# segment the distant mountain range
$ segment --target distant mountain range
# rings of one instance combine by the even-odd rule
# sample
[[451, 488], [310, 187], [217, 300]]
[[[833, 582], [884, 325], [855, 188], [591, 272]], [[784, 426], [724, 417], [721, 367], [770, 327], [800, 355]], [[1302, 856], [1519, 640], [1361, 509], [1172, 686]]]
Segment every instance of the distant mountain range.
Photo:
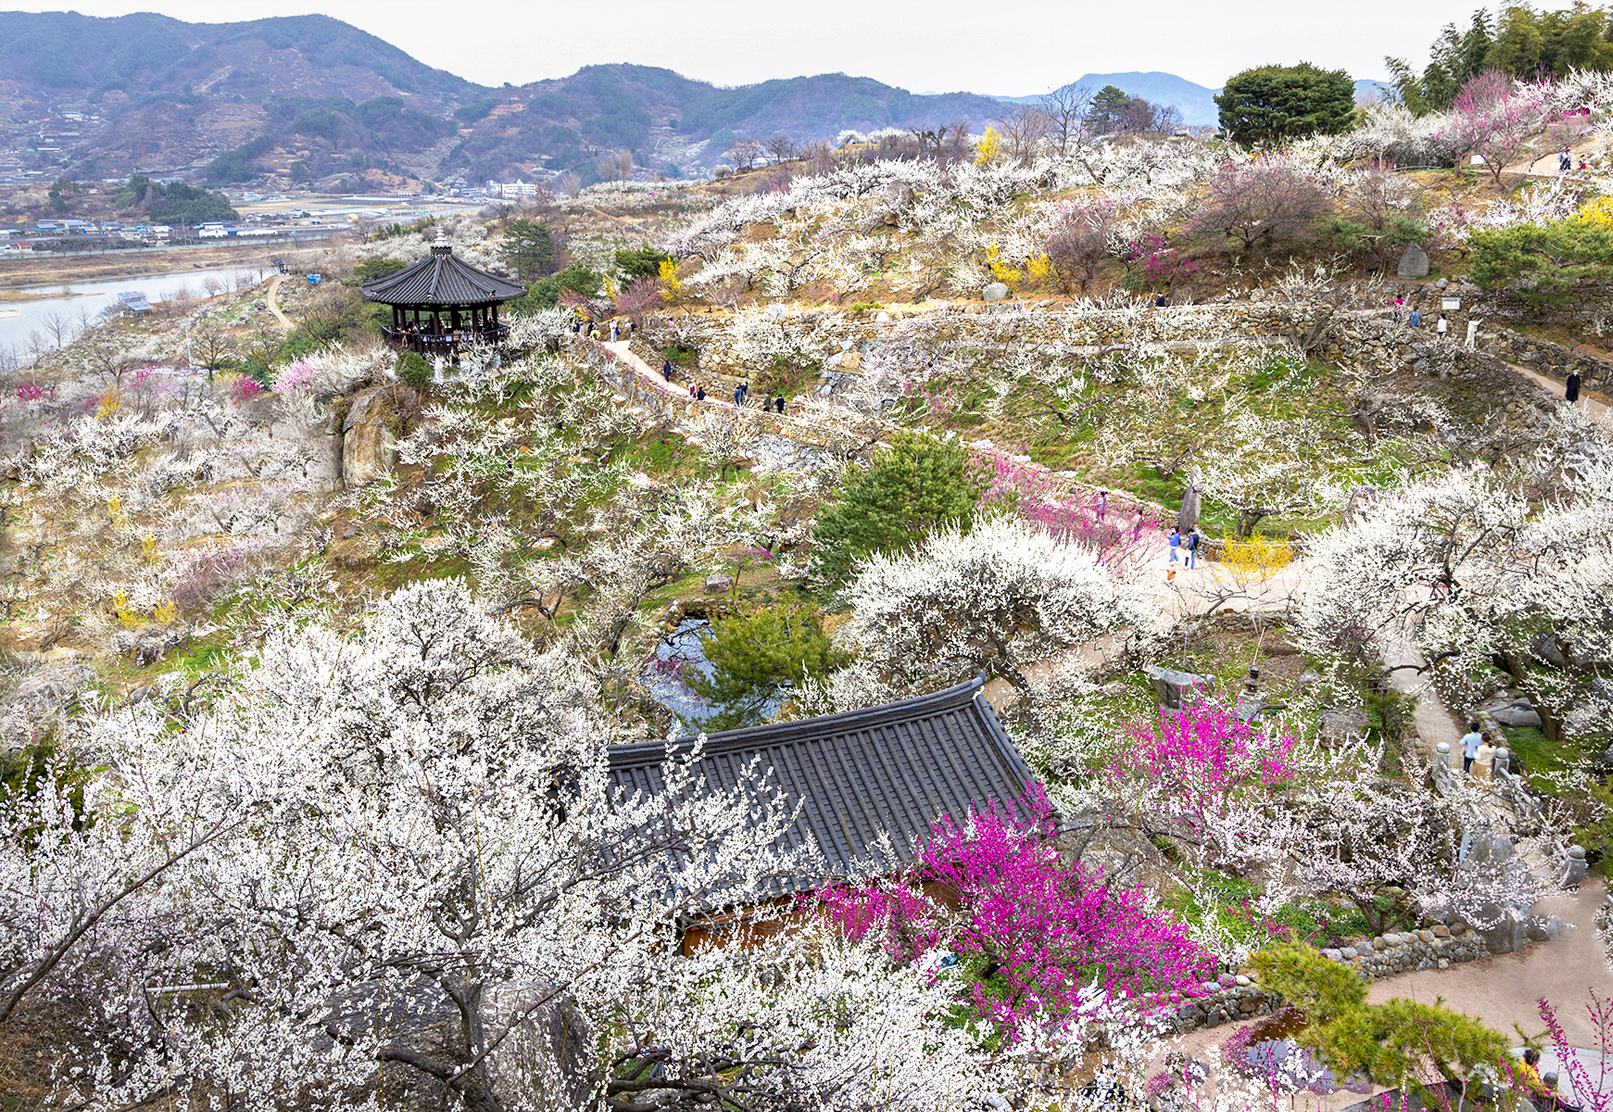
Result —
[[[968, 119], [976, 130], [1002, 113], [1004, 104], [1037, 99], [990, 97], [972, 93], [916, 94], [869, 79], [830, 73], [725, 89], [659, 68], [623, 64], [588, 66], [565, 78], [491, 89], [426, 65], [376, 37], [330, 17], [314, 15], [199, 25], [148, 13], [98, 19], [73, 13], [0, 12], [0, 179], [121, 177], [137, 172], [200, 183], [363, 189], [398, 187], [411, 180], [463, 185], [576, 171], [585, 183], [597, 177], [600, 160], [623, 148], [633, 152], [635, 164], [679, 176], [711, 168], [735, 136], [831, 139], [842, 131], [933, 126]], [[1134, 95], [1180, 107], [1188, 123], [1215, 123], [1214, 90], [1164, 73], [1086, 74], [1073, 83], [1094, 90], [1111, 83]]]
[[[1208, 88], [1172, 74], [1154, 71], [1144, 72], [1132, 71], [1123, 73], [1085, 74], [1065, 87], [1083, 88], [1095, 93], [1106, 86], [1112, 85], [1132, 95], [1159, 104], [1174, 106], [1181, 110], [1185, 124], [1215, 126], [1219, 123], [1218, 109], [1214, 99], [1221, 88]], [[1378, 98], [1381, 86], [1388, 83], [1374, 80], [1356, 80], [1355, 85], [1357, 103], [1362, 103]], [[1005, 103], [1030, 104], [1040, 100], [1039, 96], [997, 97]]]

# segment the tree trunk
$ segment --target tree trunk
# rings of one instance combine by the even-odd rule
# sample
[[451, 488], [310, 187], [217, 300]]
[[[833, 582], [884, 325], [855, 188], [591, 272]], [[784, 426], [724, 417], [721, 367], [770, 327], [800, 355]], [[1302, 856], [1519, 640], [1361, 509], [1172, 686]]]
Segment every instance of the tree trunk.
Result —
[[1507, 672], [1519, 689], [1529, 696], [1530, 701], [1541, 721], [1541, 731], [1546, 738], [1554, 743], [1562, 741], [1560, 724], [1554, 715], [1541, 704], [1541, 700], [1528, 680], [1527, 670], [1512, 652], [1503, 652], [1501, 658]]

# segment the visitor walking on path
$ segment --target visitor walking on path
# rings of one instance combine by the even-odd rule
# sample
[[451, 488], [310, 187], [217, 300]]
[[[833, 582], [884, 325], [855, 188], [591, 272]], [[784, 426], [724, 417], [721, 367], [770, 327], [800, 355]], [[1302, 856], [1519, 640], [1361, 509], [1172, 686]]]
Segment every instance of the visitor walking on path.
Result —
[[736, 386], [733, 395], [735, 408], [743, 406], [744, 396], [744, 391], [743, 386]]
[[664, 360], [662, 371], [664, 379], [669, 384], [672, 380], [672, 367], [669, 360]]
[[1468, 722], [1468, 728], [1469, 732], [1462, 737], [1460, 743], [1463, 750], [1463, 762], [1462, 769], [1464, 773], [1469, 773], [1474, 760], [1479, 748], [1484, 742], [1484, 737], [1477, 722]]
[[1574, 371], [1568, 375], [1566, 383], [1566, 392], [1565, 397], [1567, 402], [1572, 405], [1577, 405], [1579, 398], [1581, 378], [1578, 372]]
[[1107, 494], [1106, 490], [1100, 490], [1095, 503], [1097, 520], [1101, 523], [1105, 517], [1107, 505]]
[[696, 386], [696, 399], [699, 401], [704, 401], [706, 397], [706, 393], [703, 386]]
[[688, 388], [688, 393], [691, 398], [695, 398], [697, 390], [697, 383], [691, 382]]
[[1168, 564], [1174, 565], [1178, 563], [1179, 551], [1182, 541], [1182, 539], [1179, 527], [1173, 527], [1168, 541], [1169, 547], [1169, 555]]
[[776, 397], [776, 410], [779, 415], [783, 415], [785, 412], [785, 398], [782, 394]]
[[1414, 307], [1411, 312], [1408, 319], [1408, 323], [1410, 327], [1421, 328], [1425, 320], [1419, 310]]
[[1437, 324], [1437, 330], [1438, 334], [1442, 339], [1448, 334], [1449, 326], [1449, 322], [1445, 314], [1441, 312]]
[[620, 334], [618, 322], [613, 321], [611, 325], [611, 342], [618, 342]]
[[1191, 569], [1196, 567], [1196, 552], [1201, 542], [1201, 536], [1196, 527], [1189, 532], [1186, 545], [1187, 553], [1185, 561], [1187, 567]]
[[1492, 779], [1493, 761], [1497, 748], [1486, 736], [1475, 752], [1474, 761], [1474, 775], [1480, 780], [1488, 780]]

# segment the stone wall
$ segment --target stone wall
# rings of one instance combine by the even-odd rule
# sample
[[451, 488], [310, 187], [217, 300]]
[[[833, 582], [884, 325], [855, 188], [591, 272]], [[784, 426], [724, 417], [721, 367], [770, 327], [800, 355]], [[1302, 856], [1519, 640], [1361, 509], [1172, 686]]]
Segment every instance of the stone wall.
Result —
[[1494, 354], [1464, 348], [1466, 313], [1452, 312], [1452, 333], [1442, 341], [1430, 326], [1415, 330], [1386, 310], [1336, 312], [1317, 302], [1267, 300], [1151, 309], [1095, 309], [1063, 302], [1006, 302], [996, 305], [953, 306], [904, 314], [853, 315], [838, 310], [774, 308], [782, 312], [654, 317], [632, 335], [632, 349], [652, 367], [661, 367], [663, 347], [679, 347], [696, 351], [696, 369], [679, 368], [675, 377], [681, 385], [697, 378], [712, 395], [728, 395], [739, 381], [754, 379], [778, 359], [802, 370], [818, 394], [831, 394], [888, 352], [898, 352], [904, 365], [944, 354], [993, 358], [996, 351], [1072, 363], [1107, 353], [1134, 350], [1194, 354], [1220, 347], [1257, 347], [1279, 342], [1292, 330], [1307, 331], [1323, 314], [1333, 314], [1312, 354], [1327, 361], [1427, 375], [1455, 382], [1456, 411], [1470, 418], [1497, 406], [1520, 410], [1548, 400], [1541, 389], [1506, 367], [1496, 356], [1547, 369], [1575, 361], [1588, 384], [1613, 382], [1613, 363], [1504, 331], [1481, 330], [1479, 344], [1494, 343]]
[[757, 375], [777, 357], [804, 369], [824, 372], [861, 370], [862, 361], [888, 344], [911, 344], [919, 350], [943, 347], [988, 351], [1028, 351], [1051, 357], [1090, 357], [1108, 352], [1146, 348], [1192, 354], [1207, 347], [1272, 343], [1291, 319], [1314, 321], [1318, 306], [1242, 303], [1152, 308], [1096, 309], [1052, 301], [1027, 301], [982, 305], [956, 305], [905, 313], [851, 314], [839, 310], [788, 308], [776, 313], [692, 314], [651, 318], [631, 336], [631, 349], [653, 367], [661, 367], [664, 349], [675, 347], [696, 352], [696, 367], [678, 369], [678, 378], [686, 383], [691, 376], [732, 389], [730, 382]]
[[860, 455], [879, 442], [884, 430], [876, 421], [849, 416], [831, 425], [751, 406], [738, 409], [709, 398], [702, 403], [678, 388], [664, 389], [585, 340], [577, 346], [592, 370], [633, 405], [689, 436], [702, 437], [702, 433], [718, 437], [735, 449], [735, 457], [798, 471], [841, 466], [849, 456]]
[[1223, 974], [1220, 980], [1190, 987], [1181, 993], [1186, 999], [1175, 1009], [1173, 1027], [1177, 1033], [1218, 1026], [1267, 1014], [1283, 1006], [1280, 998], [1259, 988], [1253, 976]]
[[1321, 950], [1323, 956], [1355, 968], [1368, 980], [1376, 980], [1402, 973], [1448, 968], [1450, 964], [1474, 961], [1489, 956], [1484, 942], [1478, 933], [1459, 925], [1449, 928], [1441, 926], [1409, 932], [1390, 934], [1357, 942], [1353, 945]]
[[[1323, 956], [1353, 968], [1363, 980], [1370, 981], [1430, 969], [1445, 969], [1454, 964], [1476, 961], [1488, 956], [1486, 945], [1478, 933], [1458, 926], [1453, 928], [1440, 927], [1392, 934], [1357, 941], [1353, 945], [1321, 950]], [[1185, 1000], [1175, 1009], [1174, 1028], [1179, 1032], [1207, 1028], [1271, 1013], [1283, 1005], [1281, 999], [1259, 987], [1256, 976], [1246, 973], [1237, 975], [1223, 974], [1218, 980], [1191, 987], [1181, 993]]]
[[1562, 380], [1572, 371], [1578, 371], [1582, 380], [1582, 389], [1593, 389], [1605, 392], [1613, 390], [1613, 361], [1578, 351], [1553, 342], [1507, 330], [1493, 331], [1481, 330], [1478, 342], [1481, 349], [1500, 358]]

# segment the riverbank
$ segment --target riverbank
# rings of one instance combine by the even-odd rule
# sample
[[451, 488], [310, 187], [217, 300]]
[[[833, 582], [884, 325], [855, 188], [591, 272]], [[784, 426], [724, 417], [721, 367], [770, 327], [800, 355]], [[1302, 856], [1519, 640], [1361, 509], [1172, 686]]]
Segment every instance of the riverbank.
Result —
[[0, 303], [33, 301], [37, 300], [73, 297], [81, 295], [61, 288], [23, 289], [0, 289]]
[[311, 249], [322, 249], [330, 243], [329, 239], [308, 239], [297, 242], [212, 244], [163, 248], [143, 248], [65, 256], [57, 255], [36, 259], [24, 255], [0, 258], [0, 284], [11, 286], [28, 286], [145, 275], [176, 270], [187, 266], [192, 269], [268, 266], [274, 259], [294, 257]]

